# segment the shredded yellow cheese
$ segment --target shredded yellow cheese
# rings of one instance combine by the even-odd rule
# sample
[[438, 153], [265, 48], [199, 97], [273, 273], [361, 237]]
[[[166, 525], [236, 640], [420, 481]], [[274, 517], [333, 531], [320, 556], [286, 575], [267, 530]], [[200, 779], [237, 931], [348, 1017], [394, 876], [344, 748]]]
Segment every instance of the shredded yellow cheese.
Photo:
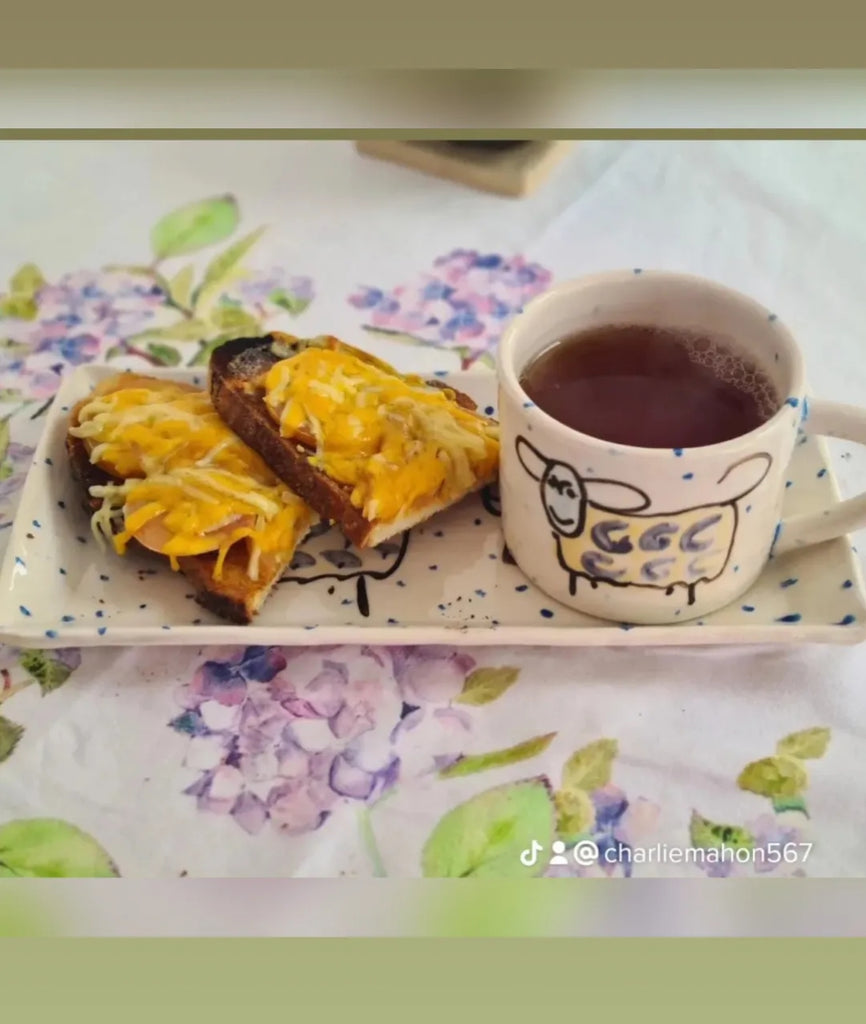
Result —
[[351, 488], [351, 503], [370, 520], [391, 522], [426, 507], [458, 498], [494, 473], [499, 458], [499, 434], [496, 424], [458, 405], [453, 392], [428, 385], [417, 378], [402, 377], [381, 364], [367, 361], [348, 351], [311, 347], [275, 364], [263, 378], [264, 400], [283, 437], [293, 439], [313, 437], [315, 448], [308, 461], [334, 480]]
[[[95, 396], [80, 409], [78, 425], [69, 432], [87, 443], [90, 459], [123, 482], [90, 488], [90, 494], [103, 502], [91, 521], [95, 536], [109, 539], [118, 553], [123, 555], [131, 538], [168, 557], [175, 570], [181, 557], [217, 552], [213, 578], [220, 579], [227, 554], [235, 544], [246, 540], [249, 551], [247, 572], [251, 579], [258, 580], [263, 561], [269, 558], [288, 559], [311, 523], [312, 513], [220, 419], [205, 392], [189, 390], [167, 381], [139, 379], [135, 384]], [[122, 519], [122, 526], [116, 533], [112, 525]]]

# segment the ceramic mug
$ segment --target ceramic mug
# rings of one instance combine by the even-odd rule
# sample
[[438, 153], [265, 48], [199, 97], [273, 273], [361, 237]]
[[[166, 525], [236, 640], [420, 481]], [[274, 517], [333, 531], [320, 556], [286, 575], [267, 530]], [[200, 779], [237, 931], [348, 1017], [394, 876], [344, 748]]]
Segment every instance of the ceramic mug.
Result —
[[[781, 520], [787, 472], [799, 436], [805, 431], [866, 444], [866, 410], [807, 398], [802, 356], [790, 332], [777, 317], [748, 297], [702, 278], [677, 273], [629, 270], [603, 273], [564, 283], [535, 298], [509, 325], [499, 345], [498, 364], [501, 449], [500, 491], [504, 540], [517, 565], [536, 586], [563, 605], [595, 617], [630, 624], [670, 624], [702, 617], [738, 599], [755, 583], [769, 559], [790, 550], [830, 540], [866, 524], [866, 494], [847, 500], [823, 511]], [[756, 429], [732, 440], [698, 448], [652, 449], [606, 442], [565, 426], [534, 405], [520, 385], [521, 373], [550, 344], [579, 330], [619, 323], [698, 331], [749, 356], [770, 378], [779, 397], [777, 411]]]

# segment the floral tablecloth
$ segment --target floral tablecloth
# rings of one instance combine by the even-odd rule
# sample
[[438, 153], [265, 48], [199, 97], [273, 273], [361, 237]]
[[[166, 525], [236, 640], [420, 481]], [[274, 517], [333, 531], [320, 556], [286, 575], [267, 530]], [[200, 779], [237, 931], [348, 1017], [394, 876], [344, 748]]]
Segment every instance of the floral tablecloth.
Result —
[[[856, 876], [865, 874], [866, 652], [857, 647], [698, 648], [673, 650], [370, 647], [355, 647], [0, 650], [0, 875], [245, 876], [803, 875]], [[347, 143], [6, 143], [0, 144], [0, 534], [3, 546], [46, 410], [64, 372], [91, 359], [138, 367], [202, 365], [218, 341], [278, 326], [302, 334], [335, 333], [408, 369], [486, 368], [508, 318], [550, 283], [593, 270], [650, 266], [702, 273], [739, 288], [781, 311], [804, 345], [815, 393], [854, 403], [865, 401], [863, 273], [866, 262], [866, 143], [581, 143], [538, 194], [520, 203], [480, 194], [358, 157]], [[866, 485], [866, 458], [853, 446], [835, 446], [834, 467], [846, 494]]]

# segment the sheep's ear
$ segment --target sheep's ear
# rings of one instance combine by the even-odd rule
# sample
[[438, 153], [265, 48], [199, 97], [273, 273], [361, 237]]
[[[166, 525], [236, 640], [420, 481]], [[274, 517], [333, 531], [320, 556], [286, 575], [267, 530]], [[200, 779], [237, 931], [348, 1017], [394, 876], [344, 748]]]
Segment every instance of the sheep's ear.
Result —
[[515, 446], [518, 457], [523, 467], [530, 476], [537, 481], [541, 480], [548, 464], [548, 460], [523, 437], [518, 435]]
[[647, 494], [634, 486], [616, 481], [601, 479], [583, 478], [589, 500], [606, 511], [625, 513], [638, 513], [649, 507], [651, 500]]
[[751, 455], [732, 464], [719, 479], [717, 484], [723, 489], [717, 498], [721, 501], [735, 501], [744, 497], [756, 488], [766, 477], [772, 464], [772, 457], [767, 453], [762, 452]]

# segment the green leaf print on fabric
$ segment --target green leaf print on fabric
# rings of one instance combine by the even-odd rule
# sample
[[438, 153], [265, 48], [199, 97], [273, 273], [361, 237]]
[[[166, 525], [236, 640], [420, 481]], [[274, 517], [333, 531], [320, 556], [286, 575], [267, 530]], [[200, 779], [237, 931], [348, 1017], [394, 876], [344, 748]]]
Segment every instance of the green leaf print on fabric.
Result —
[[770, 799], [775, 813], [798, 812], [808, 817], [808, 812], [803, 793], [808, 785], [808, 771], [803, 760], [823, 758], [829, 746], [831, 731], [825, 727], [813, 727], [786, 735], [777, 743], [775, 755], [748, 764], [741, 773], [737, 781], [740, 788]]
[[440, 771], [438, 776], [443, 779], [468, 775], [491, 769], [507, 766], [536, 756], [545, 750], [557, 734], [555, 732], [538, 736], [510, 747], [482, 754], [461, 756], [458, 760]]
[[182, 360], [182, 356], [178, 350], [170, 345], [152, 343], [147, 346], [147, 351], [156, 364], [161, 366], [168, 367], [176, 366], [180, 364]]
[[119, 872], [109, 856], [93, 838], [78, 828], [62, 820], [46, 818], [12, 821], [0, 827], [0, 866], [13, 877], [118, 877]]
[[365, 805], [359, 812], [359, 827], [361, 840], [368, 857], [372, 866], [373, 876], [383, 878], [388, 876], [380, 853], [371, 818], [370, 807]]
[[777, 754], [803, 759], [815, 759], [823, 757], [828, 747], [830, 738], [830, 729], [823, 727], [815, 727], [790, 734], [778, 742], [776, 749]]
[[238, 203], [232, 195], [224, 195], [187, 204], [171, 212], [159, 220], [151, 232], [151, 245], [154, 257], [159, 261], [196, 251], [224, 240], [236, 230], [239, 220]]
[[4, 717], [0, 715], [0, 763], [6, 760], [14, 751], [24, 732], [24, 728]]
[[454, 702], [466, 705], [479, 706], [492, 702], [500, 697], [517, 681], [520, 669], [513, 667], [502, 667], [500, 668], [479, 668], [470, 673], [465, 680], [462, 691]]
[[10, 439], [9, 417], [0, 419], [0, 462], [3, 462], [7, 456]]
[[560, 789], [554, 795], [554, 801], [557, 813], [557, 823], [556, 827], [559, 838], [567, 842], [574, 842], [580, 837], [591, 832], [596, 822], [595, 806], [589, 793], [582, 789]]
[[808, 775], [805, 768], [797, 758], [784, 755], [775, 755], [747, 764], [736, 781], [741, 789], [770, 798], [799, 796], [808, 785]]
[[38, 315], [38, 304], [37, 300], [38, 292], [46, 283], [41, 271], [33, 264], [25, 264], [16, 271], [12, 276], [9, 283], [9, 293], [0, 297], [0, 316], [4, 316], [14, 319], [30, 321], [35, 319]]
[[10, 294], [31, 298], [35, 298], [40, 290], [47, 283], [39, 267], [32, 263], [28, 263], [21, 266], [12, 276], [10, 280]]
[[754, 847], [754, 838], [745, 828], [715, 823], [693, 811], [691, 816], [689, 832], [692, 846], [705, 849], [728, 847], [735, 849], [743, 848], [750, 849]]
[[37, 318], [38, 312], [38, 307], [34, 298], [30, 296], [13, 294], [0, 297], [0, 316], [4, 316], [14, 319], [31, 321]]
[[202, 320], [193, 319], [183, 320], [163, 327], [151, 329], [125, 339], [130, 343], [135, 344], [149, 342], [172, 341], [198, 341], [207, 337], [209, 333], [209, 325]]
[[520, 855], [534, 840], [549, 850], [554, 830], [554, 811], [549, 784], [545, 777], [538, 777], [484, 791], [449, 811], [438, 822], [423, 848], [422, 857], [422, 870], [425, 877], [473, 878], [517, 878], [539, 875], [547, 865], [542, 863], [529, 867], [521, 862]]
[[774, 797], [772, 800], [773, 811], [778, 814], [788, 812], [798, 812], [809, 818], [807, 806], [803, 797], [799, 795], [795, 796], [784, 796]]
[[70, 676], [74, 667], [48, 652], [37, 650], [25, 650], [20, 654], [19, 662], [26, 672], [35, 678], [39, 685], [43, 694], [49, 693], [61, 686]]
[[126, 338], [121, 344], [110, 347], [106, 353], [106, 360], [128, 355], [137, 355], [145, 359], [151, 365], [167, 367], [181, 365], [184, 357], [175, 345], [167, 342], [180, 342], [201, 341], [213, 334], [213, 327], [204, 321], [193, 318], [180, 320], [172, 324], [147, 330]]
[[189, 312], [195, 273], [195, 267], [191, 264], [184, 267], [173, 276], [168, 283], [168, 293], [171, 300], [177, 307]]
[[277, 289], [268, 296], [271, 303], [287, 312], [293, 316], [297, 316], [304, 312], [309, 305], [311, 300], [306, 297], [297, 296], [290, 293], [284, 289]]
[[262, 326], [258, 318], [240, 308], [231, 307], [227, 306], [214, 311], [211, 318], [211, 323], [219, 330], [221, 339], [227, 340], [243, 337], [254, 337], [261, 333]]
[[239, 240], [233, 243], [211, 260], [205, 270], [200, 291], [210, 287], [218, 294], [232, 281], [243, 259], [261, 238], [267, 229], [260, 227]]
[[610, 784], [613, 764], [618, 754], [617, 740], [604, 738], [587, 745], [573, 754], [563, 767], [562, 778], [562, 789], [567, 790], [577, 789], [590, 792]]
[[[81, 663], [80, 649], [59, 649], [53, 652], [27, 649], [22, 651], [11, 648], [6, 648], [23, 672], [21, 677], [15, 678], [9, 666], [0, 669], [0, 705], [4, 704], [21, 691], [37, 683], [44, 695], [59, 687]], [[25, 731], [24, 727], [0, 715], [0, 763], [10, 757], [17, 747]]]
[[693, 811], [690, 826], [692, 846], [709, 848], [720, 845], [735, 848], [746, 846], [756, 852], [753, 858], [700, 863], [701, 868], [715, 877], [738, 875], [786, 874], [798, 876], [805, 876], [805, 862], [778, 855], [780, 850], [792, 851], [805, 845], [810, 849], [812, 844], [803, 830], [809, 815], [803, 794], [808, 787], [808, 773], [803, 759], [822, 757], [828, 748], [831, 735], [830, 730], [823, 727], [814, 727], [788, 734], [777, 742], [775, 754], [746, 764], [736, 780], [740, 789], [770, 801], [772, 813], [764, 812], [749, 818], [744, 825], [717, 825]]

